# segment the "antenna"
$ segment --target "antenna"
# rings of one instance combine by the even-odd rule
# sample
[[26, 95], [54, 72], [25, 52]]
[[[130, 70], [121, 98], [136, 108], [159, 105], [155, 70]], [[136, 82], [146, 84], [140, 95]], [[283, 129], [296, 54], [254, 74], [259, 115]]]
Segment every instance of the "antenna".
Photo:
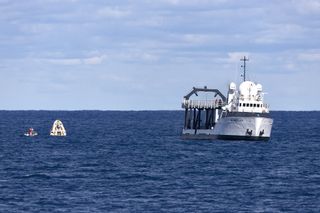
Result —
[[243, 77], [243, 81], [246, 81], [246, 61], [249, 61], [249, 58], [245, 58], [247, 57], [245, 56], [241, 59], [239, 60], [242, 61], [243, 61], [243, 65], [240, 66], [243, 67], [243, 72], [244, 70], [243, 75], [240, 75]]

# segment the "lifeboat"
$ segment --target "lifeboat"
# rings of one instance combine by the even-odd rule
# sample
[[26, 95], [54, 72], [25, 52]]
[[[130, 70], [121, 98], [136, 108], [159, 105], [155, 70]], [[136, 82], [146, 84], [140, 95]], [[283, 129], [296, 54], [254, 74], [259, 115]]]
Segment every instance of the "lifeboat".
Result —
[[29, 128], [29, 130], [25, 133], [23, 134], [26, 136], [31, 137], [39, 135], [38, 134], [33, 128]]
[[66, 131], [64, 127], [62, 122], [59, 120], [55, 120], [52, 127], [50, 134], [52, 136], [66, 136]]

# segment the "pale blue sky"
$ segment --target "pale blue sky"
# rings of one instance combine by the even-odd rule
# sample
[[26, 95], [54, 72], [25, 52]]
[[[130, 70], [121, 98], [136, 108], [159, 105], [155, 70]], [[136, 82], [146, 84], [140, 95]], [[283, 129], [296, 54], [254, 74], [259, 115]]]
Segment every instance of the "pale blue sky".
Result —
[[229, 81], [240, 82], [240, 56], [249, 55], [248, 74], [250, 79], [262, 84], [267, 95], [266, 99], [273, 110], [320, 110], [320, 96], [317, 88], [320, 78], [320, 0], [242, 0], [112, 0], [108, 1], [88, 0], [0, 0], [0, 89], [0, 109], [10, 110], [29, 109], [68, 110], [89, 109], [112, 110], [180, 109], [182, 98], [194, 86], [217, 88], [226, 93]]

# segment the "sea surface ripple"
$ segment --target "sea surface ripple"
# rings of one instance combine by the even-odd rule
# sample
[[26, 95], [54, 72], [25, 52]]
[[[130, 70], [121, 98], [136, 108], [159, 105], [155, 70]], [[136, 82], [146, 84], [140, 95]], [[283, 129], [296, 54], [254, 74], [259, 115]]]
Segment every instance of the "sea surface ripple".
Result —
[[[272, 112], [274, 123], [272, 137], [269, 142], [224, 141], [220, 140], [210, 141], [184, 140], [180, 139], [181, 128], [183, 124], [183, 111], [130, 111], [126, 112], [114, 111], [0, 111], [0, 212], [155, 212], [320, 212], [320, 112]], [[67, 137], [50, 137], [49, 132], [54, 119], [61, 119], [67, 130]], [[26, 137], [22, 135], [31, 126], [40, 134], [35, 137]]]

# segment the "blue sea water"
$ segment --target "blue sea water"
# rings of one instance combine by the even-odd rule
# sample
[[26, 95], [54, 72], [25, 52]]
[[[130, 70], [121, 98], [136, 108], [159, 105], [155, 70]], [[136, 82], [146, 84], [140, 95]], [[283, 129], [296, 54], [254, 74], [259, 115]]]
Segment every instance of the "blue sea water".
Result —
[[[272, 137], [269, 142], [227, 141], [218, 140], [212, 141], [181, 140], [180, 134], [183, 123], [183, 111], [130, 111], [126, 112], [108, 111], [0, 111], [0, 212], [215, 212], [320, 212], [320, 112], [272, 112], [274, 123]], [[67, 130], [68, 137], [50, 137], [49, 132], [54, 119], [61, 119]], [[40, 134], [36, 137], [26, 137], [22, 135], [31, 126]]]

